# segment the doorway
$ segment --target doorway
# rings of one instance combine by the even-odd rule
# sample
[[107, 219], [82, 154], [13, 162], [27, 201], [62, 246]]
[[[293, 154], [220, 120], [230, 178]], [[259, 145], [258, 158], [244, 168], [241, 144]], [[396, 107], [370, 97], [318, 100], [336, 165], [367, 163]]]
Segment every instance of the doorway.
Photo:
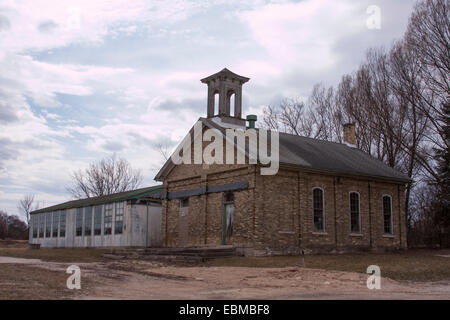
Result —
[[223, 202], [222, 225], [222, 245], [232, 244], [233, 237], [234, 217], [235, 210], [234, 199], [234, 195], [231, 191], [224, 194]]
[[178, 229], [178, 246], [182, 247], [187, 246], [188, 242], [188, 238], [189, 214], [189, 198], [184, 199], [180, 200], [179, 214]]

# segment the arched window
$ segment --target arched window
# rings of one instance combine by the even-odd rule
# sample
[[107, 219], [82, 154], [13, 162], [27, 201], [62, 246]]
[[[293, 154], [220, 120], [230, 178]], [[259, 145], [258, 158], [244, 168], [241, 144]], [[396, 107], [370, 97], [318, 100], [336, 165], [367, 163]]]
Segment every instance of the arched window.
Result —
[[350, 215], [351, 229], [351, 233], [359, 233], [361, 232], [360, 225], [360, 206], [359, 193], [355, 192], [351, 192], [350, 195]]
[[233, 117], [235, 116], [235, 94], [234, 92], [230, 95], [229, 100], [230, 112], [230, 116]]
[[214, 96], [214, 116], [219, 115], [219, 92], [215, 92], [213, 98]]
[[384, 233], [387, 234], [391, 234], [393, 233], [392, 222], [392, 200], [391, 196], [387, 195], [383, 196], [383, 213], [384, 229]]
[[319, 188], [314, 188], [313, 191], [313, 214], [314, 232], [324, 232], [325, 228], [325, 224], [324, 203], [323, 190]]

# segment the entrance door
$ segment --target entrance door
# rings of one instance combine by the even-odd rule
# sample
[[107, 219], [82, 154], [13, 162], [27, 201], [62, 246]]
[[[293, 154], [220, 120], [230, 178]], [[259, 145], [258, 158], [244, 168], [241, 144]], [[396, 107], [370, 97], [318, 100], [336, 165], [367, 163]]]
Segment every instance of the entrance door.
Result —
[[234, 205], [234, 198], [232, 193], [229, 193], [224, 196], [223, 212], [222, 219], [222, 245], [232, 244], [233, 233], [234, 217], [235, 206]]
[[188, 199], [184, 199], [180, 201], [179, 215], [178, 228], [178, 245], [181, 247], [187, 246], [188, 242], [188, 228], [189, 222], [188, 218], [189, 210], [189, 201]]

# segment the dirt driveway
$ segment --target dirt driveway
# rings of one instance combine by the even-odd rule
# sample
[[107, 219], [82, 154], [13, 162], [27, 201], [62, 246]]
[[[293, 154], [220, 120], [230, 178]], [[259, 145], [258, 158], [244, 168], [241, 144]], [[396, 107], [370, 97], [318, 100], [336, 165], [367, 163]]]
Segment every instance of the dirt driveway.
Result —
[[[450, 281], [428, 282], [399, 282], [386, 278], [382, 278], [380, 290], [370, 290], [365, 286], [368, 275], [360, 273], [334, 271], [296, 267], [272, 268], [177, 266], [167, 266], [162, 263], [138, 260], [122, 260], [106, 262], [78, 263], [82, 273], [82, 285], [89, 283], [89, 288], [71, 296], [64, 296], [60, 298], [87, 299], [450, 299]], [[7, 257], [0, 257], [0, 269], [7, 264], [12, 265], [16, 268], [27, 267], [63, 275], [68, 266], [76, 263], [47, 262], [28, 259], [14, 259]], [[61, 286], [65, 287], [65, 281], [58, 280]], [[68, 277], [67, 273], [62, 279]]]

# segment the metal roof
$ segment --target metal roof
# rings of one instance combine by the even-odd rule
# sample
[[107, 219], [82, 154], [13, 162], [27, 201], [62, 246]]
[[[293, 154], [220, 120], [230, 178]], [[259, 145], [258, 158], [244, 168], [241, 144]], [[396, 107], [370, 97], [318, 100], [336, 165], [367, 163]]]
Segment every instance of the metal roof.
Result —
[[53, 211], [60, 210], [75, 208], [98, 205], [114, 202], [144, 198], [151, 198], [156, 200], [160, 200], [161, 194], [163, 188], [161, 184], [157, 186], [137, 189], [113, 194], [70, 201], [33, 211], [29, 214], [34, 214]]
[[233, 78], [242, 81], [242, 83], [244, 83], [250, 80], [250, 78], [241, 76], [237, 74], [234, 73], [226, 68], [225, 68], [220, 71], [214, 74], [200, 80], [203, 83], [207, 83], [214, 79], [221, 78], [225, 78], [227, 77], [233, 79]]
[[[285, 166], [302, 168], [327, 173], [325, 172], [340, 174], [363, 176], [405, 183], [412, 181], [406, 175], [395, 169], [388, 166], [380, 160], [361, 150], [344, 144], [294, 135], [279, 132], [280, 159], [280, 166]], [[161, 181], [167, 176], [174, 166], [173, 162], [169, 159], [157, 174], [154, 180]], [[204, 125], [210, 128], [214, 128], [219, 130], [225, 135], [225, 128], [210, 119], [204, 118], [198, 118]], [[192, 128], [190, 132], [194, 132]]]
[[280, 147], [280, 163], [282, 164], [298, 166], [315, 170], [333, 172], [345, 174], [358, 175], [374, 177], [405, 182], [411, 181], [406, 175], [382, 162], [382, 161], [355, 147], [348, 146], [345, 144], [332, 142], [316, 139], [283, 133], [279, 133]]

